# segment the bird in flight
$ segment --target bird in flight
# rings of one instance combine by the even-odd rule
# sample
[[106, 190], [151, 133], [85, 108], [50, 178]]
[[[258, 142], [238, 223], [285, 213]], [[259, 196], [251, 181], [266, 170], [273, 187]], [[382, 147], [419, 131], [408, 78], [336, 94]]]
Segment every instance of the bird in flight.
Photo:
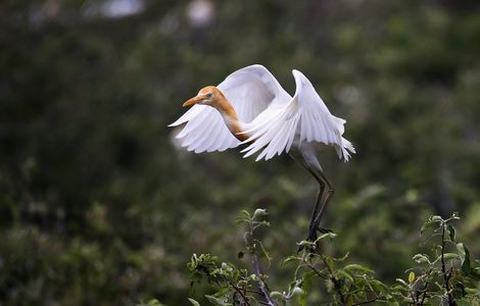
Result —
[[207, 86], [201, 89], [196, 96], [183, 103], [183, 107], [192, 107], [168, 127], [174, 127], [184, 124], [183, 128], [177, 136], [182, 146], [195, 153], [221, 151], [242, 145], [246, 145], [241, 152], [247, 157], [257, 154], [256, 161], [270, 159], [277, 155], [287, 154], [300, 163], [315, 179], [319, 185], [319, 193], [312, 213], [307, 240], [316, 241], [318, 231], [325, 231], [319, 225], [330, 198], [334, 192], [331, 184], [326, 177], [316, 155], [319, 146], [333, 146], [341, 160], [348, 161], [355, 150], [351, 142], [343, 137], [345, 120], [332, 115], [323, 101], [315, 90], [311, 82], [299, 70], [292, 70], [296, 85], [296, 90], [293, 97], [284, 90], [276, 79], [264, 66], [256, 64], [242, 68], [232, 73], [217, 86]]

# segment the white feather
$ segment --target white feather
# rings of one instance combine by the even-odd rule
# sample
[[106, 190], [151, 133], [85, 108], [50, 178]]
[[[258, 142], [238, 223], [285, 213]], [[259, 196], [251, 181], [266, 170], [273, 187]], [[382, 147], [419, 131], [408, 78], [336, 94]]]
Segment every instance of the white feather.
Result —
[[[264, 67], [260, 65], [251, 65], [236, 71], [231, 74], [221, 83], [217, 86], [223, 93], [227, 99], [233, 106], [240, 120], [246, 123], [251, 121], [270, 105], [288, 101], [290, 97], [284, 90], [270, 72]], [[184, 128], [181, 131], [176, 137], [180, 139], [180, 144], [187, 149], [196, 153], [204, 152], [221, 151], [238, 146], [241, 142], [234, 137], [228, 129], [221, 115], [214, 109], [205, 105], [195, 105], [169, 126], [172, 127], [185, 124]]]
[[[304, 147], [301, 142], [317, 142], [333, 146], [341, 159], [348, 161], [355, 149], [351, 143], [343, 137], [345, 120], [332, 115], [323, 101], [314, 88], [310, 81], [298, 70], [292, 70], [296, 85], [295, 95], [291, 97], [280, 85], [273, 75], [264, 67], [260, 65], [251, 65], [233, 72], [221, 83], [217, 86], [234, 108], [248, 138], [244, 143], [249, 145], [241, 151], [246, 158], [259, 152], [256, 160], [267, 160], [290, 150], [293, 145]], [[170, 126], [186, 125], [177, 136], [181, 141], [181, 145], [197, 153], [204, 152], [221, 151], [238, 146], [241, 142], [232, 135], [219, 112], [213, 108], [205, 105], [195, 105]]]
[[250, 123], [247, 133], [250, 137], [243, 143], [252, 143], [246, 148], [242, 152], [246, 153], [244, 157], [250, 156], [260, 151], [257, 160], [263, 159], [267, 160], [271, 158], [276, 154], [280, 155], [283, 152], [288, 152], [295, 139], [300, 143], [304, 141], [309, 142], [319, 142], [328, 145], [333, 145], [337, 150], [338, 156], [346, 161], [350, 158], [350, 153], [355, 153], [353, 146], [349, 141], [342, 137], [344, 129], [345, 120], [332, 115], [323, 101], [313, 87], [310, 81], [298, 70], [293, 70], [292, 72], [295, 79], [296, 87], [296, 91], [292, 99], [280, 109], [276, 106], [269, 106], [266, 110]]

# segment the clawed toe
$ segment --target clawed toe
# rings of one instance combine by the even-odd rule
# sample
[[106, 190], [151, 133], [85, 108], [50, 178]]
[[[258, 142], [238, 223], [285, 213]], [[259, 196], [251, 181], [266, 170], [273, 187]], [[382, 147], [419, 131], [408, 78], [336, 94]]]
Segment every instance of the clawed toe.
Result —
[[323, 234], [328, 233], [332, 233], [333, 231], [331, 229], [319, 227], [318, 228], [317, 230], [321, 233]]

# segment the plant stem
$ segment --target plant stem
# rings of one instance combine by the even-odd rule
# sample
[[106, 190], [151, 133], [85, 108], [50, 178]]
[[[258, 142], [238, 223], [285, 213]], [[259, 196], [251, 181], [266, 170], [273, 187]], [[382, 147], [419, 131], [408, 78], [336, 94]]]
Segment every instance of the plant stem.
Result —
[[372, 303], [378, 300], [378, 298], [373, 298], [375, 299], [371, 299], [366, 301], [353, 304], [352, 306], [364, 305], [367, 304]]
[[325, 275], [320, 271], [313, 265], [309, 263], [307, 263], [307, 264], [312, 271], [314, 271], [315, 274], [321, 278], [324, 279], [328, 278], [329, 277]]
[[455, 303], [451, 294], [450, 289], [449, 281], [451, 276], [451, 273], [447, 273], [446, 268], [445, 260], [444, 256], [445, 252], [445, 222], [442, 222], [441, 228], [442, 232], [441, 237], [442, 241], [441, 246], [441, 257], [442, 271], [446, 293], [448, 298], [448, 304], [449, 306], [453, 306], [456, 304]]
[[236, 292], [240, 295], [242, 299], [245, 304], [245, 305], [250, 306], [250, 303], [249, 303], [247, 298], [243, 292], [233, 283], [230, 280], [229, 283]]
[[270, 293], [268, 288], [266, 284], [262, 279], [261, 274], [261, 270], [259, 260], [257, 255], [253, 253], [252, 256], [252, 264], [254, 271], [255, 274], [258, 278], [258, 286], [260, 291], [261, 291], [264, 298], [266, 302], [266, 305], [273, 306], [277, 306], [277, 304], [272, 299], [270, 296]]
[[[251, 261], [254, 273], [258, 279], [258, 288], [262, 294], [265, 301], [266, 305], [273, 306], [277, 306], [277, 304], [270, 296], [270, 292], [267, 285], [263, 280], [261, 270], [260, 261], [257, 254], [257, 244], [262, 242], [254, 241], [257, 239], [252, 238], [254, 234], [254, 228], [251, 222], [247, 225], [249, 225], [249, 231], [245, 240], [247, 245], [250, 250]], [[248, 239], [249, 236], [252, 239]]]
[[428, 285], [428, 282], [426, 282], [424, 288], [422, 298], [419, 305], [422, 306], [424, 305], [424, 302], [426, 297]]

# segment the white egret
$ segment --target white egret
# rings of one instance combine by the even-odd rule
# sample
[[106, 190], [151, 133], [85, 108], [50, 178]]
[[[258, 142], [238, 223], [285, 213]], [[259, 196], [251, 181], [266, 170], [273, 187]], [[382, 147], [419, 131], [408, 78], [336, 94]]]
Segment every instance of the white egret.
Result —
[[191, 108], [177, 120], [168, 126], [173, 127], [186, 124], [177, 136], [182, 146], [196, 153], [218, 151], [234, 148], [242, 144], [247, 145], [241, 152], [245, 153], [244, 158], [259, 153], [255, 160], [268, 160], [277, 155], [288, 154], [310, 172], [319, 184], [320, 190], [312, 213], [307, 240], [314, 241], [317, 236], [317, 231], [323, 230], [319, 226], [320, 220], [333, 193], [333, 188], [325, 176], [316, 155], [316, 143], [334, 147], [339, 157], [347, 162], [355, 151], [352, 144], [343, 137], [345, 120], [332, 115], [308, 79], [298, 70], [292, 70], [296, 85], [296, 90], [293, 97], [286, 92], [271, 73], [263, 65], [251, 65], [235, 71], [217, 86], [209, 86], [202, 88], [196, 96], [186, 101], [182, 106]]

